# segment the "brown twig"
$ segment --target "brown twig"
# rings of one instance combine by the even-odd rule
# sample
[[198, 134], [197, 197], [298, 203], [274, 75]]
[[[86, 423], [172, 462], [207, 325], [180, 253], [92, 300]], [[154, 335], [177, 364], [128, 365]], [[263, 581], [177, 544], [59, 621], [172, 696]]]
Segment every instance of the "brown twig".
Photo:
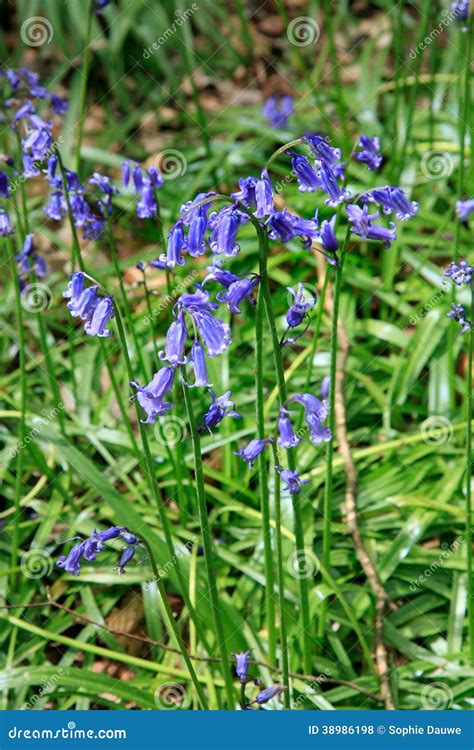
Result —
[[[73, 610], [65, 605], [58, 602], [51, 597], [49, 590], [47, 590], [48, 601], [25, 604], [10, 604], [0, 605], [0, 609], [24, 609], [51, 606], [67, 613], [84, 624], [100, 628], [113, 635], [131, 639], [166, 651], [180, 656], [181, 652], [176, 648], [150, 638], [113, 629], [99, 622], [92, 620], [86, 616]], [[381, 701], [381, 696], [350, 681], [337, 678], [331, 678], [324, 675], [317, 676], [298, 673], [289, 673], [290, 677], [319, 684], [326, 683], [347, 686], [367, 697], [376, 701]], [[189, 658], [195, 661], [209, 663], [222, 663], [219, 657], [200, 656], [189, 654]], [[263, 661], [251, 659], [250, 663], [264, 668], [276, 674], [281, 674], [282, 670]]]
[[[383, 638], [383, 621], [387, 608], [395, 608], [391, 602], [380, 581], [378, 574], [366, 550], [363, 538], [359, 527], [357, 511], [357, 473], [353, 460], [347, 434], [347, 430], [344, 395], [344, 375], [350, 348], [350, 343], [344, 322], [341, 317], [338, 322], [338, 334], [339, 350], [335, 381], [335, 418], [336, 432], [340, 454], [342, 458], [346, 475], [345, 506], [347, 524], [354, 543], [356, 554], [373, 593], [375, 601], [375, 620], [374, 624], [375, 638], [375, 667], [380, 680], [380, 688], [381, 696], [387, 710], [395, 709], [390, 683], [387, 652]], [[333, 308], [331, 291], [329, 287], [326, 293], [325, 304], [327, 310], [330, 315]]]

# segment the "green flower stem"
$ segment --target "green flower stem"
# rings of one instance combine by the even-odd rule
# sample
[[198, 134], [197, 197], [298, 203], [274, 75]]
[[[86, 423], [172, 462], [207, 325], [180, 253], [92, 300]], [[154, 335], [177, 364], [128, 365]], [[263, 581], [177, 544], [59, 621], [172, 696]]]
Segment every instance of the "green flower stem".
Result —
[[218, 646], [228, 705], [229, 710], [234, 708], [234, 693], [228, 653], [226, 646], [225, 636], [221, 616], [216, 574], [213, 561], [214, 555], [206, 499], [200, 439], [188, 387], [183, 383], [183, 392], [191, 433], [193, 449], [195, 472], [196, 487], [202, 542], [207, 576], [209, 600], [211, 605], [215, 629], [216, 638]]
[[[286, 610], [283, 564], [282, 540], [281, 525], [282, 527], [281, 510], [281, 486], [280, 475], [275, 471], [274, 487], [275, 505], [275, 528], [277, 559], [278, 594], [279, 614], [280, 638], [280, 665], [282, 677], [282, 683], [289, 688], [289, 672], [288, 643], [286, 624]], [[290, 693], [289, 689], [284, 694], [284, 704], [286, 709], [291, 709]], [[278, 464], [278, 452], [275, 443], [273, 443], [274, 463], [275, 468]]]
[[[327, 443], [326, 464], [326, 478], [323, 513], [324, 518], [323, 535], [323, 563], [326, 569], [330, 570], [331, 536], [331, 531], [333, 500], [333, 466], [335, 431], [335, 379], [337, 367], [338, 339], [338, 320], [343, 266], [350, 236], [350, 228], [348, 228], [339, 261], [336, 267], [336, 275], [334, 287], [334, 295], [332, 317], [331, 341], [329, 417], [328, 424], [332, 434], [332, 439]], [[327, 607], [323, 605], [318, 628], [318, 637], [323, 637], [325, 628]]]
[[[62, 402], [58, 382], [53, 361], [50, 352], [50, 347], [47, 340], [47, 331], [45, 317], [42, 310], [35, 313], [38, 329], [40, 348], [43, 355], [44, 361], [49, 382], [55, 405], [57, 408]], [[23, 219], [24, 224], [18, 223], [18, 240], [22, 244], [30, 231], [28, 210], [25, 187], [23, 182], [21, 182], [21, 196]], [[57, 413], [60, 430], [63, 435], [65, 434], [65, 417], [62, 409], [58, 409]], [[17, 131], [18, 156], [21, 164], [21, 139]], [[14, 198], [15, 209], [18, 217], [20, 213], [16, 199]], [[34, 276], [31, 281], [34, 285]]]
[[[262, 517], [265, 578], [266, 583], [265, 590], [265, 605], [268, 636], [268, 655], [270, 664], [274, 664], [276, 656], [275, 600], [272, 543], [272, 536], [270, 524], [270, 506], [267, 465], [264, 451], [258, 457], [258, 472], [260, 501]], [[263, 341], [263, 324], [264, 308], [262, 291], [259, 290], [256, 314], [255, 333], [255, 359], [256, 371], [255, 375], [256, 395], [256, 414], [257, 436], [262, 440], [265, 436], [264, 399], [264, 364]]]
[[90, 40], [91, 42], [92, 23], [94, 15], [93, 10], [93, 4], [94, 0], [89, 0], [87, 8], [87, 23], [85, 41], [86, 45], [84, 51], [84, 55], [81, 70], [81, 86], [79, 96], [79, 103], [77, 127], [77, 135], [75, 165], [75, 171], [79, 173], [81, 165], [81, 148], [83, 135], [87, 89], [91, 55]]
[[117, 247], [112, 226], [111, 217], [107, 215], [107, 230], [111, 255], [115, 272], [119, 282], [119, 288], [128, 329], [132, 336], [136, 354], [144, 384], [149, 380], [147, 369], [144, 361], [138, 336], [133, 321], [131, 308], [127, 296], [123, 280], [123, 273], [119, 264]]
[[165, 587], [160, 575], [152, 549], [150, 545], [145, 538], [141, 537], [142, 542], [146, 548], [150, 559], [154, 576], [171, 631], [182, 656], [197, 693], [202, 709], [207, 710], [209, 709], [206, 697], [198, 679], [185, 645], [184, 641], [177, 627], [174, 617], [167, 595]]
[[[156, 478], [155, 469], [148, 440], [146, 429], [141, 420], [140, 410], [137, 400], [133, 399], [145, 459], [146, 475], [150, 492], [156, 503], [159, 516], [171, 560], [176, 560], [175, 567], [181, 595], [188, 610], [189, 614], [195, 625], [202, 642], [207, 651], [211, 653], [208, 642], [195, 610], [191, 603], [188, 590], [181, 570], [180, 561], [176, 558], [169, 521], [167, 515], [160, 488]], [[126, 337], [121, 315], [117, 304], [115, 304], [116, 319], [117, 329], [126, 366], [129, 381], [134, 380], [132, 366], [126, 344]]]
[[[251, 220], [256, 230], [259, 243], [259, 259], [260, 291], [262, 295], [267, 319], [272, 346], [276, 378], [278, 389], [280, 406], [287, 401], [287, 393], [282, 354], [274, 314], [268, 276], [268, 237], [258, 221], [251, 215]], [[308, 583], [306, 578], [302, 577], [299, 579], [304, 669], [305, 673], [310, 673], [312, 669], [312, 652], [310, 628], [310, 617]], [[304, 566], [305, 548], [302, 516], [299, 496], [295, 494], [292, 498], [294, 521], [294, 530], [297, 550]], [[294, 471], [297, 467], [293, 450], [288, 450], [288, 463], [290, 470]]]
[[[468, 614], [469, 650], [472, 665], [474, 663], [474, 591], [473, 568], [473, 554], [472, 545], [473, 539], [472, 528], [473, 524], [472, 511], [472, 481], [473, 469], [472, 432], [473, 404], [472, 387], [473, 356], [474, 348], [474, 327], [472, 324], [469, 333], [468, 363], [466, 377], [466, 398], [467, 410], [466, 441], [466, 533], [467, 555], [468, 595], [468, 602], [467, 606]], [[474, 282], [471, 282], [471, 311], [470, 320], [474, 322]]]
[[[21, 511], [20, 503], [22, 495], [22, 490], [24, 447], [24, 442], [26, 434], [26, 409], [27, 391], [26, 368], [24, 324], [18, 273], [11, 240], [8, 236], [5, 240], [5, 244], [11, 270], [14, 289], [15, 303], [18, 333], [18, 351], [20, 370], [20, 409], [21, 415], [19, 421], [18, 438], [19, 442], [17, 448], [14, 493], [14, 517], [11, 553], [11, 568], [15, 568], [18, 562], [19, 536], [19, 527]], [[14, 572], [12, 576], [12, 585], [15, 589], [18, 574]]]
[[69, 220], [72, 236], [72, 268], [73, 272], [78, 268], [83, 272], [85, 272], [85, 265], [83, 260], [79, 241], [72, 211], [67, 184], [66, 171], [59, 151], [56, 147], [55, 152], [58, 159], [58, 165], [61, 173], [63, 192], [66, 203], [68, 219]]

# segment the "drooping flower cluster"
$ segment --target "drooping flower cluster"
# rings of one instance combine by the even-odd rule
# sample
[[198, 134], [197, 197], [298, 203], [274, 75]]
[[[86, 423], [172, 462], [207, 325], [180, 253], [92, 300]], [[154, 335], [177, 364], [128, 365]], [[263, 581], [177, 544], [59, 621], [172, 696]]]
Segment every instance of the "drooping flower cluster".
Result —
[[81, 272], [72, 273], [67, 290], [63, 293], [63, 297], [69, 299], [67, 306], [73, 317], [78, 317], [85, 322], [84, 329], [87, 335], [93, 336], [106, 337], [112, 334], [106, 327], [108, 322], [114, 315], [114, 303], [112, 295], [104, 297], [98, 297], [98, 286], [96, 285], [85, 287], [85, 274]]
[[157, 214], [158, 206], [156, 195], [156, 191], [163, 186], [164, 180], [162, 176], [155, 167], [151, 167], [147, 170], [142, 169], [137, 163], [132, 166], [126, 160], [122, 165], [123, 188], [127, 188], [131, 180], [132, 181], [135, 193], [138, 199], [136, 205], [136, 212], [139, 219], [154, 218]]
[[261, 113], [266, 116], [272, 128], [278, 129], [283, 128], [287, 125], [288, 120], [294, 109], [293, 97], [286, 95], [279, 97], [273, 95], [267, 99]]
[[451, 9], [457, 21], [461, 24], [462, 30], [466, 32], [468, 29], [466, 22], [469, 18], [470, 0], [454, 0], [451, 3]]
[[48, 272], [44, 259], [36, 253], [34, 245], [34, 239], [32, 233], [26, 236], [22, 249], [15, 257], [18, 267], [21, 286], [28, 280], [31, 273], [38, 279], [45, 277]]
[[[449, 267], [445, 270], [444, 274], [448, 277], [458, 286], [466, 286], [471, 290], [471, 294], [474, 294], [473, 285], [472, 287], [473, 279], [474, 267], [470, 266], [464, 259], [458, 263], [452, 262]], [[447, 316], [459, 324], [461, 328], [460, 333], [463, 334], [470, 330], [473, 322], [468, 319], [464, 307], [460, 304], [453, 304]]]
[[470, 215], [474, 212], [474, 198], [471, 198], [464, 201], [458, 201], [456, 204], [456, 212], [459, 218], [462, 222], [467, 223]]
[[134, 555], [139, 542], [137, 536], [129, 531], [126, 527], [120, 526], [116, 526], [103, 531], [98, 531], [94, 530], [90, 537], [84, 540], [79, 537], [74, 537], [68, 540], [69, 542], [79, 540], [79, 542], [73, 546], [67, 556], [63, 555], [56, 562], [56, 566], [63, 569], [68, 573], [77, 577], [80, 573], [81, 561], [91, 562], [95, 560], [97, 555], [106, 549], [105, 542], [115, 539], [122, 539], [127, 545], [120, 554], [117, 565], [117, 571], [120, 575], [125, 571], [125, 567], [130, 561]]
[[[244, 686], [251, 682], [255, 685], [261, 688], [262, 684], [261, 680], [257, 678], [253, 678], [248, 674], [250, 663], [251, 654], [253, 649], [246, 651], [241, 651], [238, 653], [232, 653], [236, 663], [235, 668], [235, 672], [242, 686]], [[273, 698], [276, 697], [288, 689], [286, 686], [275, 684], [259, 691], [255, 699], [248, 703], [244, 700], [242, 708], [247, 709], [251, 708], [253, 704], [262, 705], [268, 702]], [[245, 687], [243, 687], [244, 692], [245, 697]]]
[[380, 141], [378, 137], [371, 137], [367, 135], [361, 135], [357, 148], [353, 153], [353, 157], [358, 161], [367, 164], [367, 168], [371, 171], [375, 171], [382, 165], [383, 158], [380, 152]]

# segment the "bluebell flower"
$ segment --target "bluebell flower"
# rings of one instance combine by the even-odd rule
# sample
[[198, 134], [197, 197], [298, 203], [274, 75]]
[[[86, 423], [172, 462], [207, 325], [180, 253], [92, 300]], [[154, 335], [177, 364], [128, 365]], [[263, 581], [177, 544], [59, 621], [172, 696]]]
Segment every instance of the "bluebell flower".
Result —
[[122, 183], [124, 188], [127, 188], [129, 184], [131, 175], [131, 171], [130, 164], [128, 161], [124, 161], [123, 163], [122, 161]]
[[253, 275], [252, 277], [239, 279], [230, 284], [230, 286], [224, 291], [217, 293], [217, 299], [221, 302], [227, 304], [227, 308], [231, 313], [240, 314], [240, 306], [243, 300], [247, 299], [253, 304], [255, 303], [253, 295], [253, 288], [258, 285], [260, 281], [260, 277], [257, 275]]
[[292, 168], [296, 175], [300, 192], [314, 192], [322, 188], [323, 184], [316, 171], [307, 158], [303, 155], [297, 153], [289, 152], [292, 158], [291, 157]]
[[144, 219], [145, 218], [152, 218], [156, 216], [158, 207], [155, 196], [154, 187], [149, 179], [145, 178], [140, 199], [136, 205], [136, 210], [138, 218]]
[[210, 430], [218, 425], [224, 418], [229, 417], [242, 419], [241, 415], [235, 410], [235, 405], [231, 398], [231, 391], [227, 391], [223, 396], [217, 397], [211, 390], [210, 392], [213, 400], [208, 410], [203, 417], [203, 422], [199, 429], [200, 432], [204, 431], [206, 428]]
[[456, 204], [456, 212], [459, 218], [463, 222], [467, 222], [470, 214], [474, 212], [474, 198], [463, 201], [458, 201]]
[[336, 214], [329, 220], [323, 220], [316, 238], [322, 245], [324, 250], [329, 254], [329, 256], [325, 255], [329, 263], [333, 265], [337, 262], [336, 255], [339, 245], [335, 232]]
[[351, 224], [351, 232], [363, 238], [382, 241], [387, 248], [396, 239], [395, 224], [391, 221], [389, 229], [374, 223], [379, 216], [379, 213], [369, 214], [367, 204], [362, 208], [354, 204], [346, 206], [347, 215]]
[[259, 219], [264, 218], [272, 213], [274, 210], [273, 187], [268, 172], [264, 169], [262, 172], [261, 177], [257, 182], [255, 186], [255, 200], [256, 208], [254, 212], [254, 216]]
[[[139, 543], [136, 535], [130, 533], [126, 527], [116, 526], [104, 531], [98, 531], [94, 530], [90, 537], [85, 540], [80, 540], [70, 551], [67, 556], [62, 556], [56, 561], [56, 566], [63, 569], [68, 573], [74, 576], [78, 576], [80, 572], [80, 567], [82, 559], [91, 562], [95, 560], [97, 555], [106, 549], [105, 542], [110, 540], [119, 538], [126, 542], [127, 546], [122, 552], [119, 559], [118, 568], [119, 573], [124, 572], [124, 568], [135, 552], [136, 547]], [[75, 541], [77, 538], [68, 541]]]
[[358, 161], [367, 164], [369, 170], [374, 171], [379, 168], [383, 160], [380, 151], [380, 141], [378, 137], [371, 137], [367, 135], [361, 135], [360, 139], [357, 146], [359, 150], [353, 151], [353, 156]]
[[247, 682], [247, 678], [249, 666], [249, 662], [251, 655], [252, 649], [245, 652], [233, 653], [232, 654], [236, 661], [235, 671], [242, 685]]
[[293, 99], [290, 95], [286, 95], [279, 97], [272, 95], [266, 101], [262, 110], [262, 114], [266, 116], [271, 126], [276, 129], [283, 128], [287, 125], [288, 119], [294, 110]]
[[184, 364], [186, 360], [184, 356], [184, 349], [187, 336], [187, 329], [184, 316], [184, 312], [180, 311], [168, 330], [166, 337], [165, 347], [164, 351], [159, 351], [159, 358], [166, 361], [175, 366], [179, 364]]
[[472, 267], [464, 260], [462, 260], [458, 263], [452, 262], [450, 266], [445, 271], [445, 275], [452, 279], [456, 285], [461, 286], [464, 284], [470, 286], [472, 282], [472, 275], [474, 271], [474, 267]]
[[321, 162], [320, 168], [318, 172], [318, 176], [321, 182], [321, 188], [330, 196], [325, 200], [326, 205], [334, 207], [348, 199], [350, 192], [346, 189], [341, 188], [335, 173], [331, 166], [325, 162]]
[[63, 98], [53, 93], [50, 98], [50, 104], [51, 108], [55, 114], [60, 116], [65, 114], [69, 106], [67, 101]]
[[329, 414], [329, 405], [327, 401], [321, 401], [315, 396], [311, 394], [305, 393], [303, 394], [295, 394], [288, 399], [288, 402], [294, 402], [299, 403], [304, 407], [306, 424], [310, 431], [310, 440], [313, 444], [318, 445], [323, 442], [328, 442], [333, 437], [330, 429], [322, 424]]
[[172, 403], [163, 400], [171, 390], [173, 386], [175, 374], [175, 368], [167, 366], [162, 368], [154, 375], [152, 381], [147, 385], [142, 387], [132, 380], [131, 385], [136, 391], [136, 397], [138, 402], [145, 412], [147, 416], [146, 420], [142, 420], [144, 424], [154, 423], [158, 417], [166, 413], [173, 407]]
[[106, 327], [108, 322], [114, 315], [114, 310], [113, 297], [109, 296], [99, 300], [90, 318], [85, 324], [84, 329], [87, 335], [93, 336], [106, 337], [110, 336], [111, 332]]
[[216, 259], [212, 266], [208, 266], [206, 270], [208, 273], [203, 282], [203, 287], [208, 281], [213, 280], [220, 284], [224, 289], [228, 289], [233, 283], [239, 280], [239, 276], [226, 269], [222, 268], [222, 264]]
[[61, 191], [57, 190], [50, 195], [49, 201], [43, 210], [49, 218], [56, 221], [60, 221], [66, 215], [67, 211], [67, 205], [65, 200]]
[[323, 400], [327, 400], [329, 396], [330, 390], [331, 380], [329, 375], [327, 375], [323, 377], [323, 378], [320, 389], [320, 395]]
[[238, 254], [240, 248], [236, 240], [239, 228], [245, 223], [249, 221], [249, 217], [247, 216], [235, 206], [229, 206], [210, 216], [210, 224], [212, 231], [210, 238], [210, 246], [213, 253], [218, 254], [224, 254], [230, 258]]
[[277, 442], [278, 445], [288, 450], [298, 445], [301, 441], [300, 437], [294, 432], [289, 416], [290, 412], [283, 407], [281, 407], [279, 413], [279, 418], [277, 424], [279, 435]]
[[207, 371], [205, 354], [203, 348], [197, 339], [195, 339], [190, 354], [190, 360], [193, 366], [195, 378], [194, 384], [189, 387], [209, 387], [213, 384], [209, 383]]
[[203, 288], [201, 284], [195, 284], [195, 291], [190, 293], [184, 293], [177, 299], [176, 306], [180, 309], [185, 309], [190, 312], [197, 311], [210, 311], [217, 309], [218, 305], [211, 301], [209, 292]]
[[76, 191], [70, 193], [69, 196], [71, 210], [74, 220], [74, 226], [81, 227], [93, 217], [89, 206], [82, 193]]
[[268, 702], [268, 701], [284, 692], [288, 689], [286, 686], [278, 685], [273, 685], [261, 691], [260, 691], [256, 697], [254, 702], [260, 705]]
[[0, 196], [4, 198], [8, 198], [9, 196], [9, 181], [8, 176], [5, 172], [1, 171], [0, 172]]
[[214, 317], [212, 313], [207, 310], [191, 310], [190, 313], [199, 332], [202, 341], [206, 348], [209, 357], [214, 357], [224, 353], [228, 348], [232, 342], [229, 325], [222, 320]]
[[418, 212], [418, 205], [415, 201], [410, 202], [405, 193], [401, 188], [394, 186], [388, 186], [381, 188], [376, 188], [365, 194], [364, 199], [370, 202], [375, 202], [381, 205], [385, 214], [395, 213], [395, 217], [399, 220], [406, 221], [412, 218]]
[[209, 209], [212, 204], [212, 198], [217, 194], [213, 191], [203, 192], [196, 195], [194, 199], [186, 202], [181, 206], [180, 213], [184, 225], [190, 225], [197, 215], [204, 211], [206, 218], [208, 213]]
[[257, 458], [264, 450], [266, 445], [272, 442], [273, 438], [263, 438], [265, 439], [255, 438], [248, 443], [248, 445], [233, 454], [239, 456], [248, 464], [250, 470], [252, 470], [254, 463]]
[[292, 471], [289, 469], [284, 469], [280, 466], [275, 466], [275, 469], [280, 475], [283, 485], [282, 489], [289, 492], [292, 496], [300, 493], [303, 484], [309, 484], [311, 480], [303, 480], [301, 479], [298, 471]]
[[4, 210], [0, 209], [0, 236], [4, 237], [12, 234], [12, 230], [8, 214]]
[[246, 207], [250, 208], [255, 205], [256, 198], [255, 193], [256, 186], [259, 181], [257, 177], [250, 176], [248, 177], [239, 179], [239, 191], [231, 192], [231, 197], [237, 202], [243, 203]]
[[334, 165], [341, 159], [341, 150], [331, 146], [328, 139], [320, 135], [316, 134], [314, 135], [307, 135], [303, 136], [303, 140], [309, 144], [311, 150], [320, 164], [324, 162], [329, 165]]
[[160, 255], [160, 259], [168, 268], [172, 269], [177, 265], [184, 265], [184, 259], [182, 256], [182, 251], [184, 244], [184, 234], [183, 221], [179, 219], [171, 229], [168, 235], [167, 253]]
[[110, 206], [112, 200], [115, 195], [119, 195], [119, 190], [111, 184], [110, 176], [102, 175], [98, 172], [94, 172], [88, 183], [92, 185], [96, 185], [99, 189], [102, 194], [104, 202], [106, 206]]
[[274, 212], [269, 218], [266, 225], [270, 239], [274, 240], [278, 238], [284, 243], [297, 238], [301, 239], [304, 247], [308, 248], [312, 245], [312, 240], [318, 238], [318, 228], [317, 211], [313, 219], [303, 219], [291, 213], [286, 208], [279, 212]]
[[468, 20], [469, 16], [470, 0], [454, 0], [451, 3], [451, 9], [457, 21], [461, 23], [462, 27], [462, 31], [467, 31], [468, 27], [465, 22]]
[[33, 238], [33, 234], [29, 234], [25, 238], [21, 252], [15, 255], [15, 259], [18, 265], [20, 273], [27, 277], [32, 270], [37, 278], [41, 278], [47, 275], [47, 268], [44, 259], [35, 253]]
[[286, 319], [289, 327], [291, 328], [298, 327], [308, 314], [308, 310], [312, 310], [314, 307], [315, 301], [313, 297], [309, 295], [305, 297], [303, 284], [299, 281], [297, 288], [287, 287], [288, 292], [292, 295], [293, 300], [287, 312]]
[[461, 304], [452, 304], [451, 309], [447, 316], [448, 317], [453, 319], [460, 324], [461, 328], [461, 333], [464, 333], [470, 330], [472, 322], [467, 319], [465, 311]]
[[189, 230], [184, 245], [190, 256], [194, 257], [198, 257], [206, 252], [205, 235], [208, 223], [206, 212], [203, 207], [195, 212], [189, 224]]

